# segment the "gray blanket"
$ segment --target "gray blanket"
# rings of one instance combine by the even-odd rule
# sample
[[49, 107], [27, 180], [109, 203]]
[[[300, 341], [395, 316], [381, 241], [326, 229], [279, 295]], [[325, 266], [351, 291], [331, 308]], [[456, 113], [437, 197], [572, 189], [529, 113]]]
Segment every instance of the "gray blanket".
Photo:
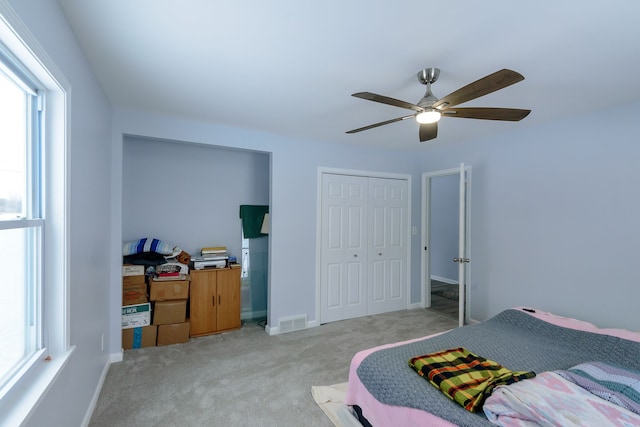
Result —
[[[495, 361], [511, 370], [540, 372], [559, 369], [567, 369], [580, 363], [591, 361], [608, 362], [635, 369], [640, 369], [640, 343], [604, 335], [574, 330], [553, 325], [517, 310], [507, 310], [484, 322], [456, 329], [435, 337], [408, 344], [377, 351], [366, 357], [357, 370], [358, 377], [373, 396], [384, 404], [422, 409], [460, 426], [485, 426], [490, 425], [483, 413], [470, 413], [448, 398], [408, 366], [410, 358], [449, 348], [463, 347], [478, 355]], [[366, 407], [362, 413], [366, 418]]]

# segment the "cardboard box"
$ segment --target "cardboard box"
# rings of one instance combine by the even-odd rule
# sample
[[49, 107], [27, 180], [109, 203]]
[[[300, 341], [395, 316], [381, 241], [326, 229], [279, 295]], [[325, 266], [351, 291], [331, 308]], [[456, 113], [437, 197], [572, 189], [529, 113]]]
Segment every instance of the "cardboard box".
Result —
[[124, 263], [122, 273], [123, 277], [126, 276], [131, 276], [140, 275], [144, 276], [145, 272], [145, 266], [141, 265], [137, 265], [125, 264]]
[[187, 299], [189, 296], [189, 290], [190, 276], [187, 275], [187, 280], [165, 280], [159, 281], [151, 279], [150, 282], [150, 293], [149, 297], [150, 301], [159, 301], [170, 300]]
[[122, 280], [123, 286], [123, 287], [128, 286], [139, 284], [146, 284], [145, 276], [144, 274], [142, 275], [133, 275], [123, 276]]
[[188, 342], [189, 338], [190, 324], [188, 321], [183, 323], [160, 325], [158, 326], [157, 339], [157, 345], [160, 346]]
[[177, 323], [184, 323], [186, 320], [186, 315], [187, 299], [175, 300], [159, 301], [155, 302], [153, 313], [153, 324], [156, 325], [172, 324]]
[[122, 348], [126, 350], [131, 349], [136, 349], [146, 347], [156, 346], [157, 334], [157, 326], [153, 325], [133, 328], [122, 330]]
[[123, 287], [122, 306], [132, 305], [145, 303], [149, 302], [148, 297], [146, 284], [139, 284], [137, 285]]
[[141, 304], [125, 306], [122, 307], [122, 329], [141, 327], [151, 325], [151, 303], [144, 303], [146, 304]]

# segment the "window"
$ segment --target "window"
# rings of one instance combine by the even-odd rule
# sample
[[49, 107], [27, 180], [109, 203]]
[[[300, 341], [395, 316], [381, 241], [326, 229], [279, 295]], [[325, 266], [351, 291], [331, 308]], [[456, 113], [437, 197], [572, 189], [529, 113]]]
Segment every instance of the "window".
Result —
[[69, 342], [69, 311], [68, 276], [69, 272], [68, 163], [68, 96], [70, 84], [5, 0], [0, 0], [0, 272], [0, 372], [0, 425], [22, 425], [68, 360], [74, 349]]
[[41, 209], [42, 204], [40, 142], [40, 103], [35, 81], [19, 72], [21, 65], [0, 49], [0, 270], [3, 276], [0, 286], [0, 349], [0, 388], [10, 380], [43, 346], [41, 329], [42, 321], [40, 301], [42, 293], [41, 279], [42, 261], [41, 253], [44, 221]]

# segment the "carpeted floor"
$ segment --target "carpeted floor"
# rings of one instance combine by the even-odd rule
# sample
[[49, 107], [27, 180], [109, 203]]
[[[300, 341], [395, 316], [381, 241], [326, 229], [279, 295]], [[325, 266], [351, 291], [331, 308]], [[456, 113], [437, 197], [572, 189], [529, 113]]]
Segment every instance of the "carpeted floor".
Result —
[[431, 291], [432, 295], [435, 295], [458, 302], [459, 289], [458, 284], [450, 284], [442, 282], [435, 280], [431, 280]]
[[271, 336], [255, 323], [247, 323], [238, 331], [192, 339], [185, 344], [125, 351], [123, 362], [115, 363], [110, 367], [89, 427], [148, 426], [263, 426], [296, 427], [300, 426], [329, 427], [333, 425], [311, 397], [311, 386], [336, 384], [347, 381], [350, 360], [357, 351], [378, 345], [427, 335], [456, 327], [454, 320], [428, 310], [415, 309], [337, 322], [306, 330]]
[[432, 279], [431, 282], [431, 309], [446, 316], [454, 319], [458, 319], [458, 308], [459, 304], [458, 299], [458, 284], [451, 284]]

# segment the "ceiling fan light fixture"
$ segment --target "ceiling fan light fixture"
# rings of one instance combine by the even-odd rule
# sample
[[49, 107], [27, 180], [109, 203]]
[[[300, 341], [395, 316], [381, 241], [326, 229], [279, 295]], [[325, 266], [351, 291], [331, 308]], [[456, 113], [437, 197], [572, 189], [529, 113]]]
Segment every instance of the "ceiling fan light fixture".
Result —
[[443, 115], [451, 117], [474, 119], [506, 121], [520, 121], [529, 114], [531, 110], [508, 108], [467, 107], [451, 109], [456, 106], [507, 87], [524, 80], [524, 76], [512, 70], [503, 69], [486, 76], [450, 93], [444, 97], [439, 99], [432, 94], [430, 85], [438, 79], [439, 69], [435, 68], [428, 68], [419, 72], [417, 76], [420, 83], [426, 85], [426, 92], [422, 99], [416, 104], [369, 92], [360, 92], [352, 94], [352, 96], [367, 100], [401, 108], [412, 110], [412, 114], [347, 131], [350, 134], [371, 129], [412, 118], [419, 122], [419, 138], [421, 142], [436, 138], [438, 128], [437, 123]]
[[417, 122], [421, 124], [429, 124], [434, 123], [439, 121], [441, 117], [441, 113], [433, 109], [428, 110], [418, 113], [415, 117]]

